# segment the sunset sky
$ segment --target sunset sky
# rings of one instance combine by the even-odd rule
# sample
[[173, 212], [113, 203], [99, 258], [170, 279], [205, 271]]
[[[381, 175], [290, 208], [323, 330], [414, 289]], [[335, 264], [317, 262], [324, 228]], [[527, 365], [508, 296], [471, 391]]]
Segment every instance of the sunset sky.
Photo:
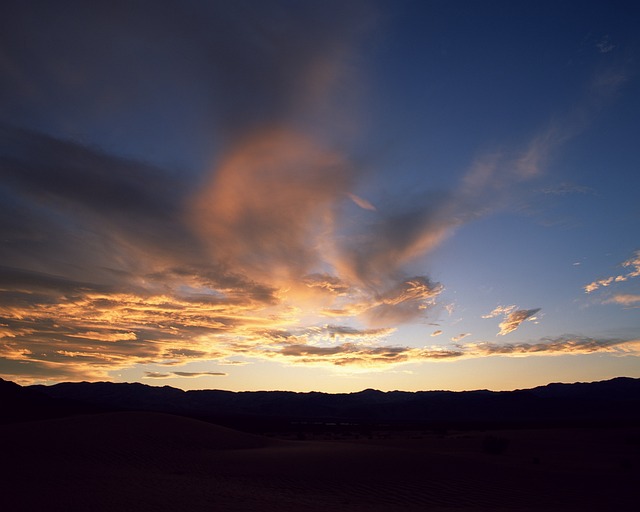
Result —
[[0, 14], [0, 376], [23, 384], [86, 380], [132, 381], [190, 389], [329, 391], [526, 388], [551, 382], [595, 381], [620, 376], [640, 377], [640, 5], [635, 1], [334, 1], [4, 0]]

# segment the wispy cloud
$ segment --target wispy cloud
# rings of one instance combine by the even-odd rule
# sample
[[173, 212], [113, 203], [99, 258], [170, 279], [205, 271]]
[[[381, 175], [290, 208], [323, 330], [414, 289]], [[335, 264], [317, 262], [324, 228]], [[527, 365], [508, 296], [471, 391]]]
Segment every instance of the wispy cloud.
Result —
[[596, 44], [597, 50], [598, 48], [599, 53], [608, 53], [614, 50], [616, 47], [610, 40], [608, 35], [606, 35]]
[[614, 283], [623, 282], [636, 277], [640, 276], [640, 251], [636, 251], [632, 257], [621, 264], [622, 267], [632, 269], [628, 272], [596, 280], [583, 287], [585, 292], [589, 294], [603, 287], [607, 287]]
[[534, 308], [536, 309], [524, 310], [517, 310], [509, 313], [499, 325], [500, 328], [499, 335], [505, 335], [515, 330], [526, 320], [530, 321], [535, 320], [535, 314], [539, 312], [541, 308]]
[[451, 342], [452, 340], [454, 343], [459, 341], [471, 335], [471, 333], [462, 333], [460, 334], [455, 336], [451, 338]]
[[276, 352], [271, 352], [270, 356], [290, 364], [307, 364], [343, 367], [368, 370], [410, 363], [445, 361], [493, 356], [511, 357], [536, 356], [552, 356], [578, 354], [587, 354], [599, 352], [622, 356], [640, 354], [640, 340], [608, 339], [600, 339], [567, 335], [555, 338], [544, 338], [535, 343], [512, 343], [502, 344], [486, 342], [463, 344], [457, 343], [452, 347], [427, 347], [421, 348], [396, 346], [388, 347], [365, 346], [349, 343], [328, 347], [320, 347], [304, 345], [289, 345]]
[[555, 338], [544, 338], [536, 343], [514, 343], [500, 344], [487, 342], [474, 344], [466, 346], [467, 353], [477, 356], [498, 355], [551, 355], [574, 354], [587, 354], [597, 352], [604, 352], [621, 355], [640, 353], [640, 340], [608, 339], [600, 339], [567, 335]]
[[500, 316], [504, 316], [499, 325], [500, 330], [498, 335], [505, 335], [516, 330], [524, 321], [532, 321], [536, 320], [535, 314], [539, 312], [541, 308], [529, 309], [530, 310], [519, 309], [514, 305], [509, 306], [498, 306], [488, 314], [482, 316], [483, 319], [488, 319]]
[[594, 194], [595, 190], [591, 188], [586, 186], [563, 182], [559, 184], [542, 188], [540, 190], [541, 193], [549, 195], [564, 196], [572, 194]]
[[622, 305], [627, 307], [636, 308], [640, 307], [640, 295], [636, 294], [617, 294], [603, 302], [608, 303], [613, 303]]
[[349, 193], [348, 195], [351, 200], [358, 206], [363, 209], [371, 211], [375, 211], [376, 207], [371, 203], [367, 200], [355, 194]]
[[185, 372], [181, 371], [163, 372], [155, 372], [146, 371], [144, 374], [144, 378], [162, 379], [179, 377], [186, 378], [193, 378], [207, 376], [227, 376], [227, 374], [222, 372]]
[[482, 316], [483, 319], [487, 319], [496, 317], [502, 315], [508, 316], [511, 313], [517, 309], [517, 306], [513, 305], [509, 306], [498, 306], [491, 311], [491, 312], [487, 314]]

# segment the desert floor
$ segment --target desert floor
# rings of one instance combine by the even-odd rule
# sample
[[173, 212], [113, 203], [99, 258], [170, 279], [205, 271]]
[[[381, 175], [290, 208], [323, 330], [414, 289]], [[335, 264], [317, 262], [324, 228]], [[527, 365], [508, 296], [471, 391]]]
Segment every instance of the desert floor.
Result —
[[[161, 414], [132, 412], [92, 415], [0, 426], [2, 443], [0, 509], [8, 511], [305, 511], [492, 511], [640, 511], [640, 428], [591, 428], [520, 430], [481, 432], [451, 432], [439, 435], [429, 432], [372, 432], [368, 435], [309, 436], [303, 441], [256, 436], [181, 417]], [[500, 440], [497, 451], [487, 447], [488, 435]]]

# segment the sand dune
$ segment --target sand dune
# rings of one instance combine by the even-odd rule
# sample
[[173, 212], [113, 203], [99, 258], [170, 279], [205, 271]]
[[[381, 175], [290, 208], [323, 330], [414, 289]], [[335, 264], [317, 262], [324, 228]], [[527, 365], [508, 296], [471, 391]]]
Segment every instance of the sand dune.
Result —
[[1, 426], [3, 449], [2, 476], [5, 511], [183, 511], [342, 511], [459, 510], [474, 511], [499, 510], [541, 511], [546, 510], [635, 510], [639, 430], [622, 428], [615, 431], [526, 431], [498, 433], [511, 439], [508, 452], [500, 456], [483, 453], [480, 443], [485, 433], [467, 433], [444, 436], [395, 433], [391, 437], [337, 441], [287, 441], [252, 435], [186, 418], [162, 414], [129, 412], [86, 416]]

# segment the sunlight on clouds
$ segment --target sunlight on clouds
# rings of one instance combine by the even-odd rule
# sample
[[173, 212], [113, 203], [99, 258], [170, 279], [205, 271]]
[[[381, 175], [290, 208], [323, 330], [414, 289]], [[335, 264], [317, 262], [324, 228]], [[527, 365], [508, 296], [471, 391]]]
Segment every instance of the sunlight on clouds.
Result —
[[[384, 125], [379, 136], [365, 124], [386, 120], [375, 112], [359, 117], [356, 104], [372, 84], [358, 80], [368, 58], [377, 53], [362, 37], [379, 19], [377, 2], [338, 2], [210, 3], [204, 8], [157, 10], [141, 24], [118, 6], [75, 13], [71, 40], [88, 44], [59, 45], [66, 40], [64, 9], [51, 11], [56, 23], [43, 23], [41, 38], [30, 24], [8, 32], [7, 58], [30, 77], [26, 89], [10, 80], [11, 100], [24, 99], [24, 90], [38, 90], [45, 95], [34, 104], [33, 118], [65, 119], [63, 124], [0, 125], [2, 190], [0, 205], [0, 373], [24, 380], [108, 379], [110, 372], [149, 365], [144, 379], [187, 378], [227, 375], [216, 371], [189, 372], [183, 364], [240, 365], [262, 361], [368, 371], [404, 364], [481, 357], [584, 353], [637, 354], [638, 340], [593, 339], [570, 336], [515, 343], [462, 342], [470, 333], [443, 336], [439, 346], [415, 346], [447, 331], [462, 319], [420, 330], [443, 308], [452, 316], [454, 304], [440, 304], [446, 287], [429, 274], [428, 257], [462, 226], [521, 201], [520, 187], [542, 176], [554, 152], [585, 128], [603, 103], [618, 91], [628, 77], [621, 69], [606, 69], [596, 74], [570, 110], [519, 141], [468, 157], [489, 140], [473, 136], [472, 146], [450, 141], [468, 161], [457, 168], [429, 168], [412, 148], [406, 158], [381, 146], [409, 147], [416, 140]], [[500, 318], [499, 335], [512, 333], [541, 310], [499, 305], [482, 319]], [[50, 62], [51, 49], [80, 65], [88, 54], [99, 58], [78, 67], [81, 85], [57, 68], [37, 77], [35, 60]], [[640, 251], [623, 264], [625, 272], [584, 286], [587, 293], [640, 276]], [[141, 42], [144, 52], [132, 47], [129, 61], [94, 33]], [[103, 132], [104, 125], [126, 129], [102, 145], [91, 138], [90, 131]], [[617, 293], [604, 302], [637, 308], [638, 295]], [[171, 146], [187, 133], [181, 150], [149, 151], [149, 140]], [[180, 127], [163, 130], [137, 124], [138, 115]], [[541, 192], [559, 196], [588, 189], [562, 184]], [[158, 104], [140, 102], [140, 91], [157, 91]], [[606, 37], [596, 46], [605, 55], [615, 48]], [[413, 324], [413, 339], [403, 339], [402, 324]], [[129, 157], [133, 154], [159, 162], [155, 166]], [[59, 105], [60, 111], [45, 113], [44, 104]], [[396, 183], [412, 190], [392, 194]], [[469, 299], [457, 296], [462, 312]], [[19, 102], [15, 112], [30, 110]], [[436, 144], [438, 136], [419, 147]], [[437, 92], [437, 80], [427, 88]]]
[[324, 347], [295, 344], [285, 346], [277, 351], [270, 351], [264, 355], [273, 358], [286, 364], [302, 364], [329, 367], [339, 367], [357, 372], [394, 367], [398, 365], [430, 361], [434, 362], [439, 361], [443, 362], [492, 356], [512, 357], [533, 356], [557, 356], [571, 354], [589, 354], [598, 352], [621, 356], [630, 355], [640, 355], [640, 340], [599, 339], [565, 336], [557, 338], [545, 338], [536, 343], [516, 343], [500, 344], [488, 342], [461, 344], [457, 343], [451, 347], [440, 346], [419, 348], [413, 347], [364, 345], [356, 343], [347, 343]]
[[530, 309], [530, 310], [519, 309], [514, 305], [509, 306], [498, 306], [488, 314], [482, 316], [483, 319], [488, 319], [497, 317], [502, 315], [503, 319], [499, 325], [499, 331], [498, 335], [505, 335], [514, 331], [525, 321], [534, 321], [538, 318], [534, 315], [539, 312], [541, 308]]
[[347, 192], [353, 175], [350, 167], [341, 155], [319, 146], [317, 142], [294, 131], [283, 129], [274, 129], [250, 137], [233, 148], [218, 165], [211, 181], [194, 200], [192, 214], [194, 225], [216, 260], [230, 263], [251, 276], [276, 283], [286, 283], [294, 277], [305, 273], [318, 263], [318, 253], [326, 250], [322, 243], [322, 239], [331, 239], [334, 226], [336, 200]]
[[584, 289], [587, 294], [591, 293], [602, 287], [607, 287], [614, 283], [623, 282], [636, 277], [640, 276], [640, 251], [636, 251], [633, 257], [623, 262], [621, 265], [626, 268], [631, 268], [631, 271], [626, 273], [608, 277], [594, 281], [585, 286]]
[[[188, 362], [228, 365], [246, 363], [230, 360], [234, 356], [275, 361], [288, 365], [308, 365], [367, 371], [426, 361], [442, 361], [498, 355], [507, 356], [605, 352], [615, 355], [638, 353], [638, 341], [564, 337], [556, 339], [544, 339], [536, 343], [458, 343], [469, 334], [453, 337], [454, 346], [419, 347], [388, 345], [388, 338], [396, 329], [387, 326], [360, 329], [348, 324], [300, 325], [291, 309], [268, 300], [264, 302], [243, 299], [237, 294], [226, 300], [216, 295], [206, 295], [193, 288], [190, 296], [161, 295], [139, 296], [133, 294], [85, 292], [82, 297], [77, 291], [72, 300], [63, 297], [43, 296], [40, 302], [2, 308], [4, 341], [0, 348], [0, 362], [7, 374], [18, 375], [21, 382], [36, 381], [45, 376], [50, 379], [106, 379], [109, 372], [134, 366], [152, 364], [174, 368]], [[376, 307], [404, 305], [407, 300], [414, 309], [416, 300], [431, 300], [439, 289], [427, 281], [414, 278], [377, 299]], [[498, 306], [489, 316], [505, 315], [505, 321], [513, 331], [524, 320], [531, 319], [538, 310], [514, 310], [513, 306]], [[146, 378], [195, 377], [202, 375], [218, 375], [223, 372], [186, 372], [172, 370], [147, 373]]]
[[508, 316], [511, 313], [517, 309], [517, 306], [513, 305], [509, 306], [498, 306], [488, 314], [482, 316], [483, 319], [487, 319], [496, 317], [502, 315]]
[[527, 310], [517, 310], [509, 313], [499, 325], [500, 329], [499, 335], [505, 335], [517, 329], [525, 320], [532, 321], [536, 319], [535, 314], [540, 311], [540, 307], [535, 309]]
[[101, 341], [109, 341], [114, 342], [128, 340], [135, 340], [137, 335], [133, 332], [123, 332], [105, 331], [101, 332], [97, 331], [89, 331], [87, 332], [71, 333], [66, 335], [71, 337], [80, 338], [91, 339]]

